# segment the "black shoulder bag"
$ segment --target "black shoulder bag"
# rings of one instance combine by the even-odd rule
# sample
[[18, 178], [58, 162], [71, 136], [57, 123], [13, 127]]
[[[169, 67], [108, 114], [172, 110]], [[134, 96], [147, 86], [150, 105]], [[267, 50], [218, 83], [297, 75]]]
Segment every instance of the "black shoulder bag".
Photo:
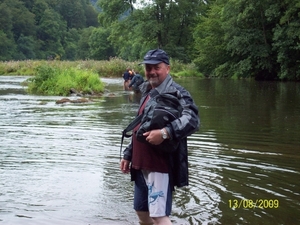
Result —
[[180, 117], [183, 109], [179, 101], [181, 95], [178, 91], [173, 93], [166, 93], [155, 95], [147, 104], [142, 114], [138, 116], [124, 129], [122, 133], [121, 146], [120, 153], [122, 150], [122, 144], [125, 137], [130, 137], [133, 135], [127, 133], [133, 130], [137, 125], [141, 123], [139, 128], [136, 133], [137, 139], [139, 141], [145, 143], [158, 150], [169, 153], [175, 151], [179, 144], [179, 140], [172, 139], [174, 140], [167, 139], [163, 141], [160, 145], [153, 145], [146, 141], [146, 137], [142, 134], [148, 131], [155, 129], [161, 129], [165, 127], [174, 120]]

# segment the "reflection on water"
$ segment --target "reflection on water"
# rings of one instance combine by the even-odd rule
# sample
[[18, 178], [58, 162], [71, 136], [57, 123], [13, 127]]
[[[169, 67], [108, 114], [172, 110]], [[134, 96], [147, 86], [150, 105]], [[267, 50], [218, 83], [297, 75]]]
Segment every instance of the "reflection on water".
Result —
[[[22, 77], [0, 77], [0, 157], [0, 220], [1, 224], [122, 224], [138, 224], [132, 208], [132, 195], [133, 187], [128, 175], [121, 174], [118, 168], [121, 131], [134, 116], [138, 105], [138, 98], [131, 93], [122, 91], [122, 79], [104, 79], [108, 90], [115, 94], [105, 96], [90, 103], [57, 105], [54, 102], [62, 97], [51, 96], [28, 96], [20, 84], [26, 78]], [[189, 80], [181, 79], [177, 81], [190, 91], [200, 109], [202, 126], [200, 131], [189, 137], [190, 186], [175, 191], [173, 210], [171, 218], [174, 224], [300, 224], [299, 189], [299, 138], [300, 93], [299, 84], [260, 83], [243, 81], [227, 81]], [[273, 204], [275, 200], [280, 203], [278, 208]]]

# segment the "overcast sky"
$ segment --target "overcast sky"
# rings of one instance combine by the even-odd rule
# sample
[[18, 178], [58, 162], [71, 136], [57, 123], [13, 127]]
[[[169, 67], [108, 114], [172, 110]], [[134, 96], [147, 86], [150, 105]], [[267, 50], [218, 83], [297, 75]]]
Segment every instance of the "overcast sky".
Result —
[[133, 4], [135, 8], [139, 8], [143, 7], [143, 4], [139, 4], [142, 2], [148, 3], [146, 4], [152, 3], [152, 0], [137, 0], [135, 4]]

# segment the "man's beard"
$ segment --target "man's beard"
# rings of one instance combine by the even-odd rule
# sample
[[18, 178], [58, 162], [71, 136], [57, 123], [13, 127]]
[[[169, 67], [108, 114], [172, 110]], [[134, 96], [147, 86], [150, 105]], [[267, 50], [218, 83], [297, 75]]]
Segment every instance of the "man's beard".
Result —
[[160, 84], [159, 80], [157, 76], [150, 76], [148, 80], [150, 84], [152, 87], [156, 87], [160, 85]]

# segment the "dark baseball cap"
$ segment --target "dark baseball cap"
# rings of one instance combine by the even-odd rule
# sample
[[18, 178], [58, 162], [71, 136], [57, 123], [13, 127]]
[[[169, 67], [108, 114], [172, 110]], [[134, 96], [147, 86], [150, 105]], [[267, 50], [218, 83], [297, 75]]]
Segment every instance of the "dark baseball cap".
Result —
[[162, 62], [163, 62], [169, 65], [169, 58], [167, 54], [164, 50], [160, 49], [156, 49], [148, 51], [144, 57], [144, 61], [139, 64], [158, 64]]

